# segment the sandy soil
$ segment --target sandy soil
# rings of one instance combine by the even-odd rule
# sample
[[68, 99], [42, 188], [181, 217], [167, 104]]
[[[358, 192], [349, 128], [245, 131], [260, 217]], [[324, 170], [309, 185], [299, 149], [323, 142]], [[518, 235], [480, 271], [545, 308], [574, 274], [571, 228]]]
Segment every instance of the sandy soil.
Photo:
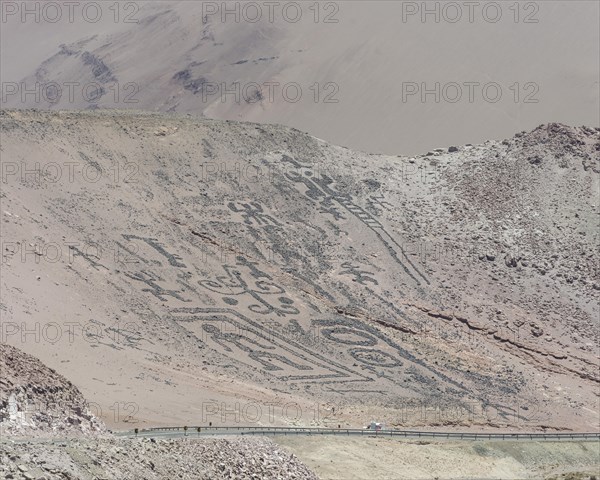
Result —
[[570, 477], [586, 479], [599, 472], [600, 460], [598, 453], [600, 446], [597, 442], [568, 443], [540, 442], [420, 442], [374, 438], [313, 437], [308, 441], [303, 438], [276, 436], [275, 441], [296, 454], [300, 459], [317, 473], [322, 480], [358, 480], [374, 478], [383, 480], [478, 479], [510, 480], [555, 478], [567, 473], [581, 475]]

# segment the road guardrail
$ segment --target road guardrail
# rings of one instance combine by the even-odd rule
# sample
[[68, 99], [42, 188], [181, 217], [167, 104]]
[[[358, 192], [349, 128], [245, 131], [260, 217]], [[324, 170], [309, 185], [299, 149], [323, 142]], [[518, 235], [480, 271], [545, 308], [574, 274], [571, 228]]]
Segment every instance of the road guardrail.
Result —
[[[600, 440], [600, 432], [582, 433], [569, 432], [563, 433], [553, 432], [507, 433], [440, 432], [387, 429], [378, 430], [362, 429], [290, 427], [273, 427], [253, 426], [249, 427], [229, 426], [216, 427], [210, 426], [190, 426], [186, 427], [156, 427], [138, 430], [137, 436], [150, 436], [162, 433], [181, 433], [185, 436], [230, 434], [247, 435], [351, 435], [387, 437], [420, 438], [454, 439], [461, 440], [596, 440]], [[136, 432], [122, 432], [126, 435], [136, 435]]]

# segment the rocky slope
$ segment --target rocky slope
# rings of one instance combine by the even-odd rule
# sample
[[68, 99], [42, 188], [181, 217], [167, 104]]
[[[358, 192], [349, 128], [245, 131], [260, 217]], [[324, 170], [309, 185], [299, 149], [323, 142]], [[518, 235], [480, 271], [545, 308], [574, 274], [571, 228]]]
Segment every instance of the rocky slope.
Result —
[[[278, 478], [287, 479], [316, 479], [318, 478], [293, 455], [279, 448], [268, 439], [254, 438], [238, 438], [199, 440], [190, 439], [164, 440], [145, 439], [135, 440], [116, 438], [108, 434], [103, 424], [89, 411], [94, 406], [87, 403], [77, 388], [70, 382], [35, 358], [9, 345], [0, 343], [0, 477], [7, 479], [165, 479], [169, 478], [222, 479]], [[60, 439], [51, 442], [48, 437]]]
[[9, 345], [0, 343], [0, 435], [5, 438], [9, 436], [46, 436], [50, 435], [61, 436], [93, 435], [105, 432], [105, 426], [90, 412], [90, 406], [76, 387], [64, 377], [46, 366], [37, 359]]
[[34, 354], [73, 381], [100, 409], [100, 416], [111, 425], [126, 426], [163, 423], [363, 425], [375, 417], [395, 426], [424, 426], [594, 430], [598, 423], [598, 325], [599, 129], [549, 124], [502, 141], [442, 149], [412, 157], [371, 155], [332, 145], [294, 129], [277, 126], [207, 120], [184, 116], [139, 113], [6, 111], [2, 114], [3, 214], [3, 340]]
[[170, 479], [174, 478], [206, 480], [219, 479], [280, 479], [317, 480], [317, 476], [299, 461], [296, 456], [280, 448], [269, 439], [232, 437], [227, 439], [193, 440], [149, 440], [102, 439], [90, 441], [72, 440], [68, 443], [48, 444], [1, 444], [2, 462], [1, 471], [5, 479], [65, 479], [90, 480], [98, 478], [120, 480]]

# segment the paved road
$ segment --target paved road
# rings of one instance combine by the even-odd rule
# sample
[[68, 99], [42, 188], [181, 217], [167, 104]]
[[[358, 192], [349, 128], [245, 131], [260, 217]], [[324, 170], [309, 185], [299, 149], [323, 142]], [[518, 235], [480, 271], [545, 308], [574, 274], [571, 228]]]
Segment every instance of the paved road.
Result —
[[[449, 432], [429, 432], [406, 430], [382, 430], [377, 432], [364, 429], [305, 428], [283, 427], [203, 427], [189, 426], [186, 432], [183, 427], [161, 427], [145, 429], [140, 429], [137, 434], [133, 430], [112, 432], [118, 437], [127, 438], [141, 437], [150, 438], [188, 438], [209, 437], [228, 435], [258, 435], [262, 436], [299, 435], [309, 436], [318, 435], [330, 435], [380, 437], [433, 439], [437, 440], [480, 441], [486, 440], [513, 441], [600, 441], [600, 432], [592, 433], [495, 433]], [[67, 443], [72, 439], [66, 438], [49, 438], [17, 439], [4, 436], [0, 438], [0, 444], [5, 442], [24, 443], [47, 443], [56, 444]]]
[[[387, 430], [375, 431], [363, 429], [309, 428], [269, 427], [205, 427], [189, 426], [186, 432], [183, 427], [168, 427], [143, 429], [136, 433], [138, 437], [166, 438], [197, 437], [225, 435], [260, 435], [265, 436], [288, 435], [331, 435], [354, 436], [370, 436], [404, 438], [424, 438], [475, 441], [473, 440], [546, 441], [600, 441], [600, 433], [503, 433], [442, 432], [431, 432], [400, 430]], [[119, 436], [133, 437], [137, 436], [134, 431], [116, 432]]]

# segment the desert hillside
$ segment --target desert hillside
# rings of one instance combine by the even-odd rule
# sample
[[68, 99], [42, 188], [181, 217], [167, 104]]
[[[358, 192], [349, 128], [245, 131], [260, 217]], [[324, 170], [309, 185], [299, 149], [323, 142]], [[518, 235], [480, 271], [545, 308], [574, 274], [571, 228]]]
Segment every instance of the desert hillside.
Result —
[[180, 478], [208, 479], [221, 478], [280, 478], [316, 480], [315, 474], [299, 461], [297, 457], [264, 438], [195, 439], [189, 442], [173, 440], [138, 439], [123, 439], [112, 436], [92, 412], [96, 404], [87, 401], [73, 384], [34, 357], [6, 344], [0, 343], [0, 472], [5, 479], [87, 479], [99, 478], [122, 479], [172, 478], [176, 471]]
[[370, 155], [330, 144], [292, 128], [212, 120], [182, 115], [112, 112], [2, 111], [2, 341], [35, 355], [74, 384], [98, 407], [98, 415], [110, 426], [127, 427], [173, 423], [345, 425], [360, 426], [376, 417], [393, 426], [475, 426], [487, 428], [595, 430], [598, 424], [598, 317], [599, 129], [548, 124], [505, 140], [436, 150], [416, 157]]
[[105, 426], [93, 415], [93, 405], [89, 404], [75, 386], [65, 378], [45, 365], [36, 358], [8, 345], [0, 343], [0, 435], [4, 437], [11, 436], [21, 437], [36, 436], [62, 436], [95, 435], [106, 431]]

